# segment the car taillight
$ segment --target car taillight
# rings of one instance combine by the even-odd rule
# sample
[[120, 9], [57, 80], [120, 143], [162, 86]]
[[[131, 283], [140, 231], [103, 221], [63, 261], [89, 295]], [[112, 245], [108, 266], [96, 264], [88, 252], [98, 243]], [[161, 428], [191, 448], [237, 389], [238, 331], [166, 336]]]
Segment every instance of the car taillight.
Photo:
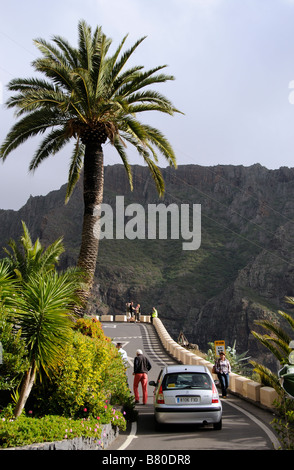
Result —
[[158, 404], [162, 404], [166, 403], [164, 401], [163, 389], [162, 391], [162, 386], [161, 384], [158, 394], [157, 398], [157, 402]]
[[216, 387], [214, 383], [212, 383], [212, 403], [218, 403], [219, 401], [218, 395]]

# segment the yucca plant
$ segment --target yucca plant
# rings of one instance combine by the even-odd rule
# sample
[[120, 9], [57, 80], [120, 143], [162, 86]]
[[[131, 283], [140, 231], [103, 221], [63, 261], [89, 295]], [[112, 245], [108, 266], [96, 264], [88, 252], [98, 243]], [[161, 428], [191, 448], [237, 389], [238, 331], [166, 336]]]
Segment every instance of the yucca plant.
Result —
[[0, 260], [0, 360], [0, 385], [0, 390], [12, 390], [19, 382], [28, 365], [26, 355], [25, 343], [21, 337], [21, 331], [14, 332], [13, 325], [9, 320], [11, 311], [15, 306], [20, 295], [20, 287], [18, 282], [13, 278], [8, 266], [4, 260]]
[[39, 238], [33, 243], [29, 232], [25, 222], [22, 221], [23, 233], [20, 238], [19, 242], [11, 239], [8, 244], [9, 248], [4, 247], [4, 250], [7, 255], [6, 262], [10, 270], [19, 281], [27, 281], [29, 277], [30, 277], [51, 271], [55, 269], [61, 255], [64, 251], [64, 247], [62, 242], [62, 238], [59, 238], [46, 248], [42, 247]]
[[26, 344], [29, 362], [29, 368], [25, 373], [15, 410], [15, 417], [19, 416], [31, 391], [37, 373], [41, 379], [44, 373], [49, 376], [61, 364], [65, 347], [72, 339], [72, 317], [73, 305], [77, 303], [76, 292], [79, 285], [79, 279], [75, 273], [69, 270], [63, 273], [51, 272], [41, 276], [32, 277], [22, 284], [22, 290], [12, 314], [12, 319], [17, 328], [21, 329], [21, 335]]
[[16, 281], [12, 279], [12, 274], [6, 261], [4, 260], [0, 260], [0, 314], [4, 308], [13, 305], [13, 301], [15, 296], [17, 292], [17, 285]]
[[70, 166], [66, 198], [69, 198], [83, 168], [84, 214], [81, 245], [78, 264], [88, 275], [88, 286], [84, 291], [85, 301], [92, 285], [98, 253], [98, 239], [95, 229], [99, 216], [97, 209], [102, 202], [104, 179], [104, 157], [102, 146], [109, 141], [114, 146], [122, 160], [132, 188], [132, 175], [126, 151], [127, 144], [133, 146], [148, 166], [160, 195], [164, 193], [164, 183], [158, 164], [158, 154], [162, 155], [170, 165], [176, 167], [176, 157], [170, 144], [163, 134], [155, 127], [141, 122], [137, 116], [148, 111], [164, 113], [171, 115], [178, 111], [168, 99], [159, 92], [153, 90], [149, 87], [175, 79], [163, 73], [165, 65], [146, 70], [140, 64], [125, 68], [132, 56], [145, 38], [140, 39], [129, 49], [123, 50], [128, 36], [125, 36], [115, 51], [110, 53], [111, 40], [103, 33], [100, 26], [93, 31], [84, 21], [80, 21], [78, 27], [78, 47], [72, 47], [67, 40], [56, 35], [51, 43], [41, 39], [34, 41], [42, 56], [33, 62], [34, 69], [46, 78], [14, 79], [9, 84], [9, 90], [16, 93], [8, 99], [7, 106], [16, 109], [19, 119], [9, 132], [0, 150], [0, 159], [5, 160], [10, 153], [29, 138], [48, 132], [41, 142], [30, 164], [30, 170], [34, 171], [43, 160], [61, 150], [71, 139], [75, 140]]

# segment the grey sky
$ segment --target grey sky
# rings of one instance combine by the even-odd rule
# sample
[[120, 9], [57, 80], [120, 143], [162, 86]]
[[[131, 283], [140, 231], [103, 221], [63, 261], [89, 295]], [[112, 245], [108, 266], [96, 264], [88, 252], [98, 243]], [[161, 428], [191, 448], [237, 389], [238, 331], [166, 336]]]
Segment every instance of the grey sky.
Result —
[[[3, 105], [8, 96], [6, 85], [12, 78], [34, 76], [31, 60], [40, 55], [32, 40], [41, 37], [47, 40], [58, 33], [76, 45], [78, 20], [84, 19], [94, 27], [100, 25], [116, 46], [125, 34], [129, 33], [128, 46], [132, 45], [139, 37], [147, 35], [146, 39], [136, 52], [135, 61], [147, 67], [168, 64], [166, 71], [176, 77], [176, 81], [163, 85], [160, 89], [186, 116], [154, 116], [154, 125], [160, 128], [172, 143], [177, 155], [178, 164], [192, 163], [206, 166], [228, 164], [249, 166], [257, 162], [271, 170], [283, 166], [293, 167], [294, 141], [294, 101], [291, 96], [294, 75], [294, 0], [60, 0], [52, 0], [48, 3], [40, 0], [16, 0], [1, 7], [0, 46], [1, 55], [0, 70], [0, 120], [0, 141], [4, 139], [14, 120], [13, 113]], [[34, 174], [28, 174], [29, 161], [37, 146], [37, 140], [31, 140], [8, 157], [4, 164], [0, 163], [0, 209], [19, 209], [31, 195], [44, 195], [66, 182], [71, 147], [44, 162]], [[105, 148], [105, 164], [119, 163], [119, 159], [108, 144]], [[138, 156], [131, 154], [130, 163], [142, 163]]]

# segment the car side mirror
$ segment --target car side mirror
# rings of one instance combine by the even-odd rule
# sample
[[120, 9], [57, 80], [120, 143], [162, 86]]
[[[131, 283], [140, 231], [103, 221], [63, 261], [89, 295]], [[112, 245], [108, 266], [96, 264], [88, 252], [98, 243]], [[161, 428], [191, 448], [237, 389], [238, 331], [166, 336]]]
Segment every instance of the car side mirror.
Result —
[[158, 384], [154, 381], [149, 381], [149, 385], [152, 386], [156, 387], [157, 385]]

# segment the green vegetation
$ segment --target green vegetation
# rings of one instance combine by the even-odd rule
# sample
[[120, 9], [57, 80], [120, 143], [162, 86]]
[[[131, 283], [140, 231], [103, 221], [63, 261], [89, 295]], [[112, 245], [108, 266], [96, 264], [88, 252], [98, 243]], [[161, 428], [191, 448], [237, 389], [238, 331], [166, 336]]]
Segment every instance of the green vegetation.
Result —
[[[247, 351], [237, 355], [236, 346], [236, 341], [233, 346], [226, 346], [226, 357], [229, 361], [231, 366], [232, 372], [239, 374], [246, 377], [252, 377], [252, 370], [248, 363], [249, 358], [247, 355], [246, 357]], [[206, 358], [210, 362], [214, 363], [216, 359], [214, 343], [209, 343], [210, 348], [207, 353]]]
[[[280, 311], [278, 311], [278, 316], [279, 316], [288, 323], [292, 331], [292, 337], [286, 330], [286, 329], [279, 325], [279, 324], [274, 317], [273, 320], [266, 319], [266, 320], [255, 321], [255, 324], [265, 329], [268, 333], [264, 334], [259, 333], [256, 331], [252, 331], [253, 336], [267, 348], [275, 357], [281, 365], [281, 367], [288, 362], [288, 357], [291, 351], [289, 345], [294, 335], [294, 320], [291, 314]], [[256, 371], [259, 375], [263, 384], [274, 387], [278, 394], [281, 394], [283, 390], [277, 375], [267, 368], [260, 364], [254, 361], [250, 361]], [[289, 304], [294, 305], [294, 299], [289, 297], [287, 299]]]
[[[44, 253], [54, 252], [54, 244], [44, 251], [38, 242], [34, 246], [24, 225], [24, 235], [20, 241], [20, 247], [15, 243], [10, 244], [13, 248], [13, 253], [19, 252], [20, 256], [11, 256], [0, 261], [0, 341], [3, 347], [3, 362], [0, 366], [0, 402], [1, 406], [0, 433], [0, 447], [8, 447], [81, 436], [99, 437], [101, 432], [101, 424], [110, 423], [124, 430], [126, 423], [122, 410], [131, 411], [133, 407], [132, 398], [127, 384], [123, 362], [115, 347], [104, 334], [100, 323], [89, 319], [78, 319], [74, 317], [73, 310], [77, 300], [76, 291], [82, 279], [78, 271], [70, 269], [64, 272], [58, 272], [52, 266], [52, 256], [46, 257], [48, 263], [38, 263]], [[21, 258], [25, 263], [18, 263]]]
[[105, 414], [100, 419], [100, 416], [77, 419], [72, 419], [67, 417], [50, 415], [38, 418], [22, 415], [16, 420], [10, 417], [8, 412], [1, 413], [0, 434], [0, 447], [4, 448], [25, 446], [36, 443], [60, 441], [60, 440], [73, 439], [77, 437], [84, 437], [93, 438], [99, 442], [101, 436], [103, 424], [111, 423], [115, 426], [124, 427], [124, 418], [114, 409], [111, 406], [109, 412]]
[[[294, 399], [288, 395], [282, 386], [279, 376], [266, 367], [254, 361], [250, 361], [263, 384], [273, 387], [277, 392], [279, 397], [274, 404], [278, 414], [278, 417], [274, 419], [272, 423], [279, 437], [284, 449], [290, 450], [294, 450]], [[255, 323], [267, 331], [264, 335], [253, 330], [252, 333], [255, 338], [259, 341], [272, 353], [282, 366], [289, 364], [289, 355], [292, 350], [289, 346], [294, 334], [294, 320], [291, 314], [279, 310], [278, 314], [286, 323], [290, 329], [290, 333], [274, 319], [257, 321]], [[294, 305], [294, 298], [289, 297], [285, 298], [290, 305]]]

